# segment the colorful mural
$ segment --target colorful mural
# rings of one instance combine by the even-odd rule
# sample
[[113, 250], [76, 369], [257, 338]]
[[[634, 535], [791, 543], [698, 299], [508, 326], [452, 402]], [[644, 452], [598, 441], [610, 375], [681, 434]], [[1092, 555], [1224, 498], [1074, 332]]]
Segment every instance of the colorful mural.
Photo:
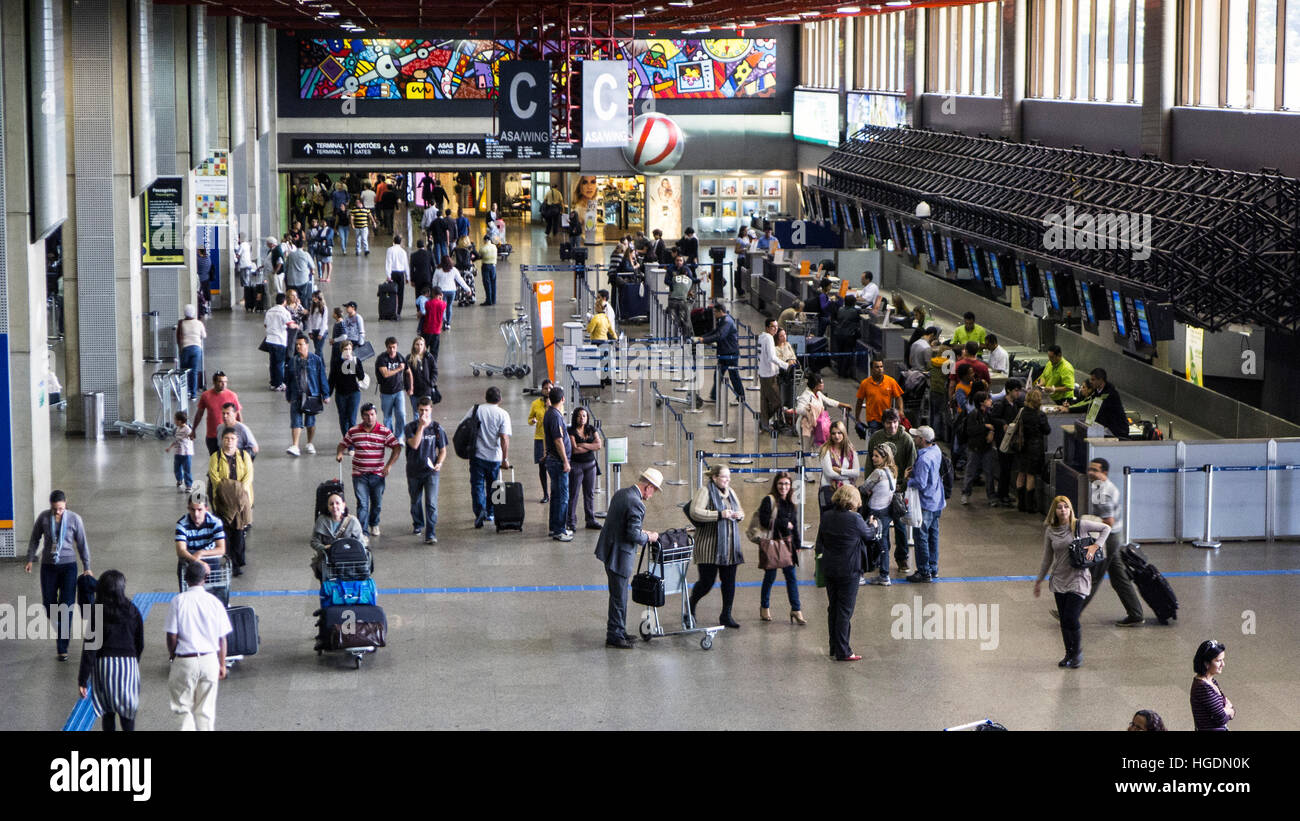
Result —
[[[459, 100], [495, 98], [501, 60], [517, 59], [516, 41], [345, 38], [299, 40], [300, 99], [326, 99], [344, 97], [402, 100]], [[774, 96], [776, 84], [776, 40], [765, 39], [659, 40], [635, 40], [630, 71], [631, 94], [634, 98], [683, 99], [724, 99]], [[616, 53], [593, 55], [594, 59], [629, 59], [621, 49]], [[544, 55], [557, 54], [558, 43], [543, 44]]]

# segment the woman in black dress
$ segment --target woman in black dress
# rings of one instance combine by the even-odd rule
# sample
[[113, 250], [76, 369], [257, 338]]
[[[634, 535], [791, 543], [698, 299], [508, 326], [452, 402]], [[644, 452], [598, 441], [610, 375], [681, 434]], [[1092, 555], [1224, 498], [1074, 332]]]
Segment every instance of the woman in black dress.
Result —
[[600, 434], [593, 424], [586, 408], [579, 405], [573, 412], [569, 432], [573, 447], [569, 483], [568, 530], [576, 530], [577, 504], [580, 493], [583, 498], [586, 528], [590, 530], [600, 530], [601, 526], [594, 516], [594, 494], [596, 482], [598, 453], [603, 445]]
[[82, 697], [90, 694], [94, 708], [103, 718], [103, 730], [115, 731], [115, 716], [120, 718], [123, 731], [133, 731], [138, 708], [140, 679], [139, 660], [144, 648], [143, 620], [140, 613], [125, 592], [125, 576], [117, 570], [108, 570], [101, 575], [97, 584], [95, 606], [91, 608], [90, 631], [84, 642], [79, 675], [79, 690]]
[[1045, 469], [1045, 441], [1051, 430], [1049, 421], [1041, 408], [1043, 398], [1040, 390], [1032, 390], [1026, 396], [1023, 410], [1020, 415], [1020, 422], [1014, 435], [1016, 451], [1017, 476], [1016, 481], [1017, 509], [1022, 512], [1037, 513], [1036, 481]]

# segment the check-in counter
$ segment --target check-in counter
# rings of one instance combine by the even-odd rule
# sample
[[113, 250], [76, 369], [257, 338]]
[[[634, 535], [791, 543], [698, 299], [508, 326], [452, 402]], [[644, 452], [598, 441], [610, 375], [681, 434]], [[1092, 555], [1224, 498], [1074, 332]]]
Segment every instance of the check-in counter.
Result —
[[864, 314], [860, 321], [860, 338], [879, 356], [884, 358], [887, 362], [906, 362], [907, 345], [912, 330], [903, 328], [895, 324], [883, 322], [883, 316], [873, 317], [869, 314]]

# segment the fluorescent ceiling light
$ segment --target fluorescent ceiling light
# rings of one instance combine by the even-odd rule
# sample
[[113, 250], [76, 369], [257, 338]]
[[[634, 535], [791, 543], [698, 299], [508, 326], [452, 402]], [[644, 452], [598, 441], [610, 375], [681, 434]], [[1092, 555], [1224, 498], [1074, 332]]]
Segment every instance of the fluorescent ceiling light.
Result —
[[676, 7], [693, 7], [693, 0], [669, 0], [668, 5]]
[[771, 16], [765, 18], [765, 21], [774, 22], [786, 22], [797, 21], [800, 19], [796, 16]]
[[799, 16], [804, 17], [815, 17], [819, 16], [822, 12], [810, 11], [806, 11], [802, 12], [799, 12]]
[[757, 26], [756, 21], [744, 21], [736, 24], [737, 28], [752, 28]]
[[837, 13], [844, 14], [855, 14], [861, 11], [860, 7], [856, 6], [844, 6], [836, 9]]
[[319, 16], [324, 17], [331, 18], [338, 17], [340, 13], [337, 11], [322, 11]]
[[905, 7], [911, 5], [911, 0], [887, 0], [885, 6], [896, 7]]

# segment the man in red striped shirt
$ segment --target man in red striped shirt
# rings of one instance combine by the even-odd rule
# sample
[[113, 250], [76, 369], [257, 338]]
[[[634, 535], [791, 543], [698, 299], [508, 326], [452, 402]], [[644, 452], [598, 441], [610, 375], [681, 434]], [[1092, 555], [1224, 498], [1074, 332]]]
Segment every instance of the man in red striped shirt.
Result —
[[[346, 452], [352, 454], [352, 478], [357, 500], [357, 516], [367, 536], [380, 536], [380, 513], [386, 475], [402, 453], [401, 443], [388, 428], [378, 422], [374, 403], [366, 403], [361, 408], [361, 423], [351, 428], [337, 447], [336, 460], [341, 463]], [[384, 461], [384, 448], [391, 450], [388, 462]]]

